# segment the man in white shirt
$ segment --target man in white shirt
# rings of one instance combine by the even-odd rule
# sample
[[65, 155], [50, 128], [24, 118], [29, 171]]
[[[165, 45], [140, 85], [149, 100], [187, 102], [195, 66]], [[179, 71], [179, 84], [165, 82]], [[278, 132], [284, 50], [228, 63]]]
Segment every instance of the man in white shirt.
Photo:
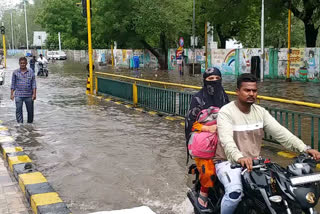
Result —
[[48, 63], [47, 59], [42, 56], [44, 55], [40, 54], [38, 60], [37, 61], [38, 63], [42, 63], [44, 65]]

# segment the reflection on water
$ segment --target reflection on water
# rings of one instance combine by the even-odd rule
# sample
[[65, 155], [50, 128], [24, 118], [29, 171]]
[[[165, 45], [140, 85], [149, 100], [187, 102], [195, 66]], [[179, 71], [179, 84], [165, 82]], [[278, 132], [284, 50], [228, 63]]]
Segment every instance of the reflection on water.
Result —
[[[31, 157], [39, 169], [48, 179], [55, 189], [68, 204], [73, 213], [86, 213], [97, 211], [126, 208], [142, 205], [148, 205], [158, 213], [191, 213], [190, 205], [186, 199], [187, 181], [185, 161], [186, 156], [183, 127], [178, 123], [134, 111], [121, 106], [85, 95], [86, 77], [86, 72], [83, 64], [57, 61], [49, 66], [49, 78], [37, 78], [38, 88], [38, 95], [35, 104], [35, 123], [31, 125], [16, 125], [14, 102], [9, 100], [10, 81], [6, 82], [6, 86], [1, 86], [0, 97], [1, 112], [0, 117], [11, 129], [12, 134]], [[284, 83], [280, 81], [266, 82], [261, 85], [261, 93], [265, 95], [277, 94], [297, 99], [304, 96], [311, 101], [320, 93], [318, 88], [305, 89], [302, 83]], [[117, 73], [144, 78], [197, 85], [201, 85], [201, 76], [193, 77], [186, 75], [180, 77], [177, 72], [149, 71], [132, 71], [122, 70]], [[226, 90], [234, 90], [234, 77], [224, 77]], [[8, 59], [8, 64], [13, 67], [17, 65], [16, 61]], [[7, 81], [11, 77], [11, 70], [6, 75]]]

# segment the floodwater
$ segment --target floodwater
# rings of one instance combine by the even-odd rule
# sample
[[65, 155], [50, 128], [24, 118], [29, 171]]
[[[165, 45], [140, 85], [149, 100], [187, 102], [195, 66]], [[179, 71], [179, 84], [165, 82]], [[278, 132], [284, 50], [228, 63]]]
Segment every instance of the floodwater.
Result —
[[[177, 214], [182, 213], [192, 213], [192, 209], [186, 197], [188, 179], [186, 163], [186, 154], [183, 127], [177, 122], [168, 121], [160, 117], [144, 114], [113, 103], [100, 100], [85, 94], [86, 76], [85, 65], [66, 61], [57, 61], [49, 66], [49, 78], [37, 78], [38, 92], [35, 104], [35, 124], [18, 125], [15, 120], [15, 103], [9, 99], [12, 70], [18, 67], [17, 59], [9, 59], [5, 85], [0, 87], [0, 118], [10, 129], [18, 144], [24, 148], [36, 165], [68, 205], [73, 213], [80, 214], [106, 210], [129, 208], [144, 205], [148, 206], [157, 213]], [[260, 90], [268, 95], [277, 94], [298, 99], [305, 97], [307, 101], [317, 101], [314, 97], [319, 96], [319, 84], [313, 84], [306, 97], [307, 90], [301, 83], [271, 83], [265, 82]], [[125, 74], [174, 82], [185, 82], [189, 84], [200, 85], [200, 77], [190, 77], [186, 75], [181, 79], [177, 72], [143, 71], [138, 73], [133, 71], [117, 71]], [[234, 80], [225, 77], [225, 89], [232, 90]], [[262, 154], [269, 156], [276, 151], [271, 147], [265, 147]], [[274, 155], [271, 158], [284, 164], [289, 163]], [[294, 87], [300, 92], [291, 92]], [[281, 89], [284, 85], [291, 89]], [[271, 90], [279, 90], [277, 93]], [[26, 111], [24, 114], [26, 122]]]

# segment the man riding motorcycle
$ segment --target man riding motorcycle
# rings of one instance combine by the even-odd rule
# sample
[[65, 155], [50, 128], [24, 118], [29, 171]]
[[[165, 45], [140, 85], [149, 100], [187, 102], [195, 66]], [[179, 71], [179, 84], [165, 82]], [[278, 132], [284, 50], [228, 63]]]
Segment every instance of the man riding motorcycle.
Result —
[[38, 72], [37, 76], [45, 76], [43, 75], [48, 76], [48, 71], [46, 67], [46, 66], [48, 63], [47, 59], [45, 57], [44, 58], [42, 54], [40, 54], [38, 60], [37, 58], [38, 66]]
[[298, 152], [305, 152], [312, 156], [316, 160], [320, 159], [320, 153], [306, 145], [289, 131], [275, 120], [263, 107], [254, 104], [257, 97], [257, 78], [251, 74], [246, 73], [239, 76], [237, 82], [237, 99], [221, 108], [218, 117], [218, 132], [221, 145], [219, 144], [216, 152], [215, 161], [216, 173], [219, 180], [224, 186], [225, 193], [221, 202], [221, 214], [233, 214], [243, 195], [243, 189], [241, 179], [241, 168], [231, 168], [231, 163], [238, 163], [245, 167], [250, 171], [252, 170], [252, 159], [260, 155], [262, 140], [265, 131], [269, 134], [282, 145], [288, 149]]

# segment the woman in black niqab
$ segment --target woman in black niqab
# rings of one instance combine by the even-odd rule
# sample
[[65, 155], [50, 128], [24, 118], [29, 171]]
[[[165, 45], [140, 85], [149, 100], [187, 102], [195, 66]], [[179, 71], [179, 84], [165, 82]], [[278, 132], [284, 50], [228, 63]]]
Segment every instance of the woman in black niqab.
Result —
[[[213, 67], [206, 70], [203, 76], [204, 85], [200, 91], [193, 96], [191, 101], [189, 110], [186, 116], [185, 127], [186, 143], [188, 148], [188, 142], [191, 136], [191, 133], [197, 131], [212, 132], [212, 133], [216, 132], [216, 125], [211, 126], [207, 126], [196, 123], [197, 117], [200, 112], [204, 109], [207, 109], [212, 106], [221, 108], [225, 104], [229, 103], [229, 99], [222, 86], [221, 71], [217, 68]], [[199, 208], [206, 211], [208, 204], [208, 196], [209, 188], [214, 186], [212, 178], [213, 174], [215, 174], [215, 169], [214, 165], [213, 160], [208, 160], [199, 158], [195, 158], [195, 162], [200, 174], [200, 178], [199, 176], [201, 186], [197, 203]], [[188, 157], [189, 159], [189, 152]]]
[[185, 133], [187, 142], [188, 142], [191, 134], [193, 125], [196, 121], [197, 115], [204, 109], [206, 109], [212, 106], [221, 108], [225, 104], [229, 103], [229, 99], [222, 85], [221, 73], [219, 69], [215, 67], [211, 68], [208, 68], [203, 75], [203, 79], [204, 85], [200, 91], [193, 96], [191, 101], [189, 110], [186, 116], [185, 127]]

